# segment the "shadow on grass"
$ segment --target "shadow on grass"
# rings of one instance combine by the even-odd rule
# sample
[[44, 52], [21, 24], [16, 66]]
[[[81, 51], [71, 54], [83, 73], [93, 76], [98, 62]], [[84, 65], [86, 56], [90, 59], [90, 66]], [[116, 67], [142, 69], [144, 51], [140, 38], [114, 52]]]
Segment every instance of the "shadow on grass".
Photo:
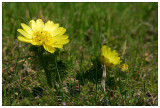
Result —
[[[102, 73], [103, 72], [101, 62], [99, 61], [99, 57], [94, 57], [96, 58], [92, 58], [91, 61], [93, 65], [88, 69], [81, 70], [83, 71], [76, 74], [78, 75], [76, 77], [79, 81], [80, 79], [80, 84], [83, 85], [88, 81], [89, 81], [95, 84], [97, 83], [99, 84], [101, 83]], [[108, 86], [108, 87], [113, 89], [114, 86], [115, 88], [115, 81], [114, 77], [108, 76], [110, 74], [107, 74], [106, 81], [106, 86]]]

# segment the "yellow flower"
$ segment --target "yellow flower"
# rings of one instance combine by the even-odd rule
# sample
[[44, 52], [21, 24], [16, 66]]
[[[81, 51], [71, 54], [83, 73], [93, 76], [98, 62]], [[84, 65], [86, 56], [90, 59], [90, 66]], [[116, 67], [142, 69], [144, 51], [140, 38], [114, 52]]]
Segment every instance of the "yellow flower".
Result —
[[122, 72], [124, 72], [128, 70], [128, 65], [126, 64], [122, 64], [120, 67]]
[[118, 54], [115, 50], [111, 51], [112, 50], [108, 47], [104, 45], [101, 49], [101, 53], [100, 58], [101, 62], [103, 63], [108, 67], [110, 67], [120, 64], [121, 60], [120, 61], [120, 57], [118, 57]]
[[54, 22], [52, 21], [47, 21], [44, 25], [44, 22], [40, 19], [35, 20], [37, 21], [32, 20], [29, 22], [29, 26], [23, 23], [21, 23], [21, 25], [23, 29], [18, 29], [17, 31], [23, 35], [24, 36], [18, 36], [18, 38], [19, 40], [27, 43], [31, 43], [32, 45], [36, 45], [38, 46], [43, 45], [44, 49], [51, 53], [54, 53], [57, 47], [58, 48], [62, 48], [65, 43], [66, 45], [69, 41], [68, 36], [63, 34], [66, 32], [66, 29], [62, 27], [59, 27], [59, 24], [52, 23]]

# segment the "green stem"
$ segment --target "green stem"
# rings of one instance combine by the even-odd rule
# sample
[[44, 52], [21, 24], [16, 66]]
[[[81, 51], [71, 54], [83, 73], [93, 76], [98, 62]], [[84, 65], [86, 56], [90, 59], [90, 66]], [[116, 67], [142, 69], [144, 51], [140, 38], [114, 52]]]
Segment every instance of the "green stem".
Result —
[[39, 60], [40, 60], [42, 65], [45, 72], [46, 77], [47, 79], [47, 83], [51, 89], [53, 87], [51, 77], [51, 73], [47, 68], [47, 64], [44, 59], [42, 52], [40, 52], [39, 55]]
[[116, 69], [114, 67], [114, 75], [115, 85], [114, 85], [116, 89], [117, 85], [117, 78]]
[[44, 65], [45, 75], [46, 73], [47, 82], [50, 88], [52, 88], [53, 87], [51, 78], [51, 74], [50, 71], [48, 71], [47, 67], [46, 69]]

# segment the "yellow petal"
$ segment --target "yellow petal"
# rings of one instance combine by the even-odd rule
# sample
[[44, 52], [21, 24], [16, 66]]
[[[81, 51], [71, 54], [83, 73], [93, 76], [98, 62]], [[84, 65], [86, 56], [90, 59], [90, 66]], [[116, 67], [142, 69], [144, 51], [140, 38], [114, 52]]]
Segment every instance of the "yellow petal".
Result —
[[43, 23], [42, 19], [37, 19], [36, 22], [36, 24], [41, 26], [42, 28], [44, 25], [44, 21]]
[[23, 42], [30, 43], [33, 41], [22, 36], [18, 36], [18, 39]]
[[69, 43], [69, 39], [64, 39], [66, 40], [62, 40], [62, 42], [60, 43], [65, 44]]
[[70, 41], [69, 40], [67, 35], [62, 35], [60, 36], [55, 36], [55, 38], [53, 40], [53, 44], [66, 44]]
[[47, 21], [44, 26], [43, 30], [46, 31], [51, 32], [55, 30], [55, 29], [59, 27], [59, 24], [54, 24], [53, 21]]
[[43, 45], [44, 49], [49, 52], [52, 53], [54, 53], [56, 49], [54, 47], [44, 44]]
[[51, 46], [57, 48], [62, 48], [63, 46], [63, 44], [55, 44]]
[[27, 38], [30, 39], [33, 37], [27, 33], [23, 30], [22, 29], [18, 29], [17, 31]]
[[111, 52], [115, 55], [113, 56], [118, 56], [118, 53], [114, 50]]
[[106, 56], [107, 48], [104, 44], [101, 49], [101, 54], [105, 56]]
[[21, 23], [22, 28], [29, 34], [32, 35], [33, 33], [32, 29], [27, 25], [23, 23]]
[[51, 31], [50, 32], [50, 33], [52, 36], [63, 35], [66, 31], [67, 30], [62, 27], [60, 27], [55, 29]]
[[58, 48], [62, 48], [65, 43], [66, 45], [69, 41], [69, 39], [64, 39], [66, 40], [56, 41], [55, 42], [55, 43], [50, 44], [50, 46]]
[[31, 20], [29, 23], [30, 26], [33, 31], [33, 32], [37, 32], [37, 28], [36, 23], [34, 20]]
[[54, 40], [59, 39], [68, 39], [68, 36], [66, 35], [58, 35], [54, 37], [53, 36]]
[[63, 35], [66, 31], [66, 30], [67, 29], [63, 28], [59, 35]]
[[47, 21], [44, 26], [44, 30], [45, 29], [52, 27], [54, 25], [53, 21]]
[[36, 21], [36, 25], [39, 32], [40, 31], [42, 30], [44, 26], [44, 21], [43, 23], [42, 19], [37, 19]]
[[34, 45], [38, 45], [38, 46], [43, 44], [40, 44], [34, 41], [32, 41], [31, 44]]

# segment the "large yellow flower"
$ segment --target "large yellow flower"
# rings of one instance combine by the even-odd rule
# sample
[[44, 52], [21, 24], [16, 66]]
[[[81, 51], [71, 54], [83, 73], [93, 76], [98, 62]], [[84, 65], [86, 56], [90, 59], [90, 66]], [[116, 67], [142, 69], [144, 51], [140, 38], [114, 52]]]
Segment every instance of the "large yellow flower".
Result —
[[23, 29], [18, 29], [17, 31], [23, 35], [24, 36], [18, 36], [18, 38], [19, 40], [27, 43], [31, 43], [32, 45], [36, 45], [38, 46], [43, 45], [44, 49], [51, 53], [54, 53], [57, 47], [58, 48], [62, 48], [65, 43], [66, 45], [69, 41], [68, 36], [63, 34], [66, 32], [66, 29], [62, 27], [59, 27], [59, 24], [52, 23], [54, 22], [52, 21], [47, 21], [44, 25], [44, 22], [40, 19], [35, 20], [37, 21], [32, 20], [29, 22], [29, 26], [23, 23], [21, 23], [21, 25]]
[[120, 61], [120, 57], [118, 57], [118, 54], [115, 50], [111, 51], [112, 50], [108, 47], [104, 45], [101, 49], [101, 53], [100, 58], [101, 62], [103, 63], [108, 67], [110, 67], [120, 64], [121, 60]]

